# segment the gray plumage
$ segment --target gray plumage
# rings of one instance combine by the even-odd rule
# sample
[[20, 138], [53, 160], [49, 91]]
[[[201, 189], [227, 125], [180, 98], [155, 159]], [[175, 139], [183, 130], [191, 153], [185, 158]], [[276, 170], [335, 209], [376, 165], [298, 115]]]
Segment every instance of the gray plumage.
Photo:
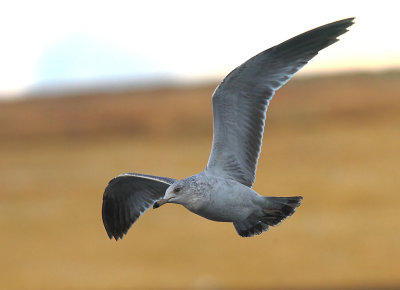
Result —
[[245, 237], [256, 235], [279, 223], [285, 218], [293, 214], [301, 202], [302, 197], [268, 197], [259, 195], [251, 188], [255, 180], [256, 170], [261, 147], [267, 108], [275, 92], [322, 49], [338, 41], [337, 37], [346, 32], [348, 27], [353, 24], [353, 17], [322, 26], [306, 32], [264, 51], [250, 59], [230, 73], [215, 90], [212, 100], [213, 104], [214, 133], [211, 154], [206, 168], [203, 172], [182, 180], [134, 173], [126, 173], [111, 180], [104, 193], [102, 215], [105, 228], [110, 238], [120, 239], [141, 214], [153, 204], [157, 207], [167, 202], [181, 204], [194, 213], [214, 221], [232, 222], [239, 235]]

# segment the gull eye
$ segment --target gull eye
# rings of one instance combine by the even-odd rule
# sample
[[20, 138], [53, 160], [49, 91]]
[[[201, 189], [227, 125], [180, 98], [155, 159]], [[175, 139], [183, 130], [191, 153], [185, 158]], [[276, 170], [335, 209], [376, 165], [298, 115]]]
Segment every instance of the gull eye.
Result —
[[176, 188], [172, 191], [175, 193], [179, 193], [181, 190], [181, 188], [179, 187]]

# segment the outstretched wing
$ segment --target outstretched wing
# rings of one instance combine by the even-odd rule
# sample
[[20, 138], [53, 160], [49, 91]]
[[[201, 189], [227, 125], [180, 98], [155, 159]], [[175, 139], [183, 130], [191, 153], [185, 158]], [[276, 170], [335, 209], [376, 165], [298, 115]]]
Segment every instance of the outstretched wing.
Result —
[[283, 85], [300, 69], [322, 49], [338, 41], [337, 37], [346, 32], [348, 27], [352, 25], [353, 17], [322, 26], [306, 32], [258, 54], [231, 72], [217, 88], [213, 95], [214, 134], [211, 154], [207, 166], [206, 170], [212, 174], [234, 179], [250, 188], [254, 183], [257, 164], [262, 142], [263, 131], [265, 123], [267, 107], [275, 92]]
[[132, 224], [139, 218], [141, 214], [151, 207], [153, 203], [163, 197], [167, 188], [175, 181], [175, 179], [134, 173], [127, 173], [116, 177], [110, 181], [104, 192], [103, 198], [102, 213], [103, 223], [110, 239], [114, 238], [117, 240], [127, 233]]

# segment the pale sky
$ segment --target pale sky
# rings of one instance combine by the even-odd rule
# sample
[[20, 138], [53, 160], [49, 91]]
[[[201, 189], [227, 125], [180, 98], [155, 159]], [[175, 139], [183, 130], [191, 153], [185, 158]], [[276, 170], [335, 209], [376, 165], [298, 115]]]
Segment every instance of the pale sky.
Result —
[[241, 63], [261, 51], [308, 30], [327, 23], [349, 17], [356, 17], [356, 22], [339, 42], [323, 51], [303, 69], [302, 73], [400, 68], [399, 1], [320, 1], [217, 1], [95, 1], [70, 1], [0, 1], [0, 96], [14, 96], [35, 87], [46, 85], [84, 84], [109, 80], [136, 80], [163, 77], [192, 81], [208, 79], [216, 80], [220, 79]]

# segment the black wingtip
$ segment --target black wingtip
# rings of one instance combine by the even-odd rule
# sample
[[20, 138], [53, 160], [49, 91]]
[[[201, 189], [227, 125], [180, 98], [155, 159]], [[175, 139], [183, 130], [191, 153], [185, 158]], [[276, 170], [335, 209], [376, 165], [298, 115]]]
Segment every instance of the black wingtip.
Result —
[[350, 17], [348, 18], [344, 18], [346, 19], [339, 20], [326, 24], [326, 26], [331, 25], [336, 25], [340, 23], [346, 24], [346, 25], [350, 26], [355, 23], [355, 21], [356, 17]]
[[134, 173], [130, 173], [120, 175], [111, 180], [105, 189], [103, 196], [102, 213], [102, 218], [105, 229], [109, 238], [117, 241], [123, 238], [131, 227], [141, 215], [145, 211], [157, 200], [164, 196], [165, 191], [169, 185], [173, 183], [174, 179]]
[[104, 227], [109, 238], [111, 241], [113, 238], [117, 241], [122, 238], [127, 231], [123, 229], [126, 227], [125, 223], [121, 223], [120, 218], [121, 213], [116, 201], [111, 194], [107, 194], [115, 189], [113, 187], [118, 183], [118, 179], [114, 178], [109, 183], [106, 188], [103, 196], [102, 213], [102, 218]]
[[344, 19], [340, 21], [337, 22], [343, 22], [345, 25], [345, 32], [350, 31], [347, 29], [355, 23], [355, 19], [356, 19], [355, 17], [351, 17], [349, 18]]
[[341, 20], [335, 21], [338, 22], [350, 22], [354, 23], [354, 20], [357, 18], [355, 17], [348, 17], [350, 18], [346, 18]]

